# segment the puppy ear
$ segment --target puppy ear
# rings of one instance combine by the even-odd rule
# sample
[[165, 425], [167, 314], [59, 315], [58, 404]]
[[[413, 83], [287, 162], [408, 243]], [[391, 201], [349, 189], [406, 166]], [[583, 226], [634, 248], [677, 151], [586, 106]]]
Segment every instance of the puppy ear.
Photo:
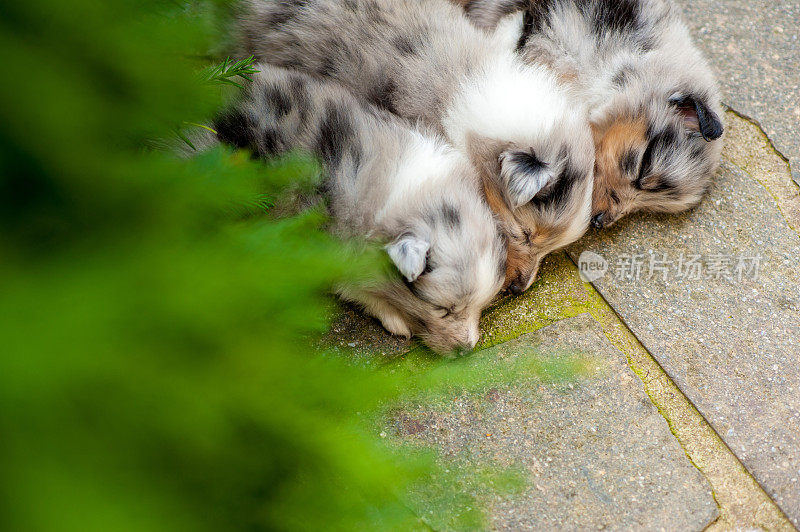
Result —
[[396, 239], [394, 242], [386, 246], [387, 253], [403, 276], [410, 282], [414, 281], [421, 275], [425, 268], [427, 260], [427, 255], [430, 245], [427, 241], [421, 239], [411, 234], [405, 234]]
[[520, 10], [502, 17], [497, 24], [493, 36], [497, 43], [499, 48], [510, 50], [516, 50], [520, 41], [524, 28], [524, 11]]
[[[477, 26], [485, 30], [491, 31], [496, 29], [501, 22], [511, 14], [517, 12], [522, 13], [525, 7], [525, 0], [455, 0], [455, 3], [464, 7], [470, 20]], [[516, 36], [514, 44], [519, 40], [522, 27]]]
[[702, 99], [692, 96], [676, 96], [670, 99], [670, 103], [674, 105], [682, 116], [685, 124], [689, 130], [699, 132], [705, 140], [709, 142], [722, 136], [724, 128], [720, 119], [706, 104]]
[[499, 158], [500, 166], [500, 176], [508, 200], [512, 207], [517, 208], [531, 201], [539, 191], [543, 189], [553, 177], [553, 173], [546, 163], [537, 158], [533, 150], [523, 151], [510, 149], [502, 152]]

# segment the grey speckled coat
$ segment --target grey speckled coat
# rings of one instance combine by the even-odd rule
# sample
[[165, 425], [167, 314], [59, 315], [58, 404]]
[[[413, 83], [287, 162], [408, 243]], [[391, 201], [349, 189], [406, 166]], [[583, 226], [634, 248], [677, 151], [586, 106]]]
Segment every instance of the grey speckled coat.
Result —
[[443, 0], [301, 0], [287, 1], [249, 0], [241, 17], [242, 54], [253, 54], [261, 60], [303, 71], [321, 79], [335, 79], [363, 99], [412, 121], [418, 121], [438, 131], [455, 147], [467, 155], [479, 171], [489, 205], [501, 221], [509, 242], [506, 278], [513, 292], [519, 292], [531, 285], [542, 256], [577, 239], [589, 227], [594, 151], [585, 109], [547, 68], [523, 62], [514, 52], [521, 18], [490, 33], [474, 27], [459, 8]]
[[639, 210], [678, 212], [694, 206], [701, 200], [718, 165], [722, 148], [723, 125], [719, 91], [708, 64], [694, 43], [672, 0], [451, 0], [466, 7], [472, 20], [487, 31], [502, 24], [508, 14], [523, 13], [524, 20], [516, 45], [521, 56], [531, 64], [546, 65], [566, 84], [576, 89], [588, 107], [596, 145], [596, 167], [592, 222], [597, 227], [608, 226], [627, 213]]
[[392, 114], [359, 100], [335, 83], [318, 81], [304, 74], [268, 65], [258, 65], [259, 72], [239, 100], [213, 124], [221, 141], [250, 149], [258, 156], [268, 156], [299, 148], [318, 155], [328, 171], [324, 186], [337, 234], [388, 242], [387, 251], [401, 275], [394, 280], [341, 285], [339, 292], [344, 298], [360, 303], [367, 312], [377, 317], [390, 332], [402, 335], [418, 334], [431, 348], [441, 351], [474, 346], [479, 337], [478, 324], [480, 314], [502, 287], [505, 270], [505, 243], [478, 185], [474, 168], [465, 157], [434, 134], [412, 127]]

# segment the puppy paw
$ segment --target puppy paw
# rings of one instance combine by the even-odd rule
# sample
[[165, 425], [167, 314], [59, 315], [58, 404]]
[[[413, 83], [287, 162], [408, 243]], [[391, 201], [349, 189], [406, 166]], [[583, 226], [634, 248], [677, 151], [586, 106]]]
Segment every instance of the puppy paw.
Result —
[[378, 317], [382, 325], [387, 331], [396, 336], [400, 336], [409, 339], [412, 335], [411, 330], [403, 319], [397, 315], [388, 313]]

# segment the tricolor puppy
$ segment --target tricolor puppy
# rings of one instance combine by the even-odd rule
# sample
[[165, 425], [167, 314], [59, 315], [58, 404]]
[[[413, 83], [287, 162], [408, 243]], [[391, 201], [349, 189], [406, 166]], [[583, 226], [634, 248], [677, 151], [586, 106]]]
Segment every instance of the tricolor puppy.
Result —
[[567, 84], [578, 89], [588, 107], [596, 148], [596, 166], [592, 222], [597, 227], [608, 226], [626, 214], [637, 210], [679, 212], [696, 205], [702, 198], [718, 165], [722, 146], [723, 125], [719, 91], [706, 61], [694, 44], [672, 0], [451, 0], [465, 6], [475, 24], [487, 30], [506, 24], [508, 14], [523, 12], [523, 20], [515, 47], [528, 63], [548, 65]]
[[405, 336], [418, 335], [432, 348], [439, 351], [474, 347], [479, 337], [478, 323], [480, 314], [502, 287], [505, 270], [505, 245], [492, 214], [483, 199], [474, 169], [466, 158], [437, 137], [413, 128], [392, 114], [369, 105], [333, 83], [316, 81], [307, 75], [268, 65], [258, 65], [259, 72], [240, 100], [214, 123], [220, 141], [251, 149], [257, 156], [268, 156], [293, 149], [303, 149], [319, 155], [328, 173], [323, 187], [337, 233], [343, 236], [358, 236], [388, 242], [386, 249], [400, 274], [394, 281], [340, 287], [339, 292], [343, 298], [359, 303], [392, 333]]
[[547, 253], [575, 241], [589, 226], [594, 154], [585, 108], [576, 102], [547, 68], [526, 63], [513, 51], [519, 30], [511, 23], [490, 34], [473, 26], [459, 7], [442, 0], [293, 0], [286, 1], [250, 0], [242, 19], [243, 52], [267, 61], [303, 70], [318, 77], [338, 80], [360, 97], [399, 116], [434, 128], [471, 159], [479, 173], [488, 203], [500, 220], [508, 238], [507, 283], [511, 291], [519, 294], [533, 283], [540, 261]]

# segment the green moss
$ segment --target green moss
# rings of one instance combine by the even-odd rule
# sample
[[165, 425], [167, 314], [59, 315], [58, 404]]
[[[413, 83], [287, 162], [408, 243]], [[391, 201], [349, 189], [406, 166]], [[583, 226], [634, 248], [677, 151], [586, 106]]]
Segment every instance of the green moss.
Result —
[[591, 298], [591, 285], [585, 285], [580, 279], [576, 268], [564, 251], [549, 256], [545, 261], [540, 271], [540, 277], [526, 293], [517, 297], [505, 297], [497, 302], [485, 312], [482, 324], [483, 340], [478, 347], [484, 348], [499, 344], [527, 333], [533, 332], [561, 320], [589, 312], [596, 317], [600, 313], [592, 311], [592, 306], [598, 304]]

